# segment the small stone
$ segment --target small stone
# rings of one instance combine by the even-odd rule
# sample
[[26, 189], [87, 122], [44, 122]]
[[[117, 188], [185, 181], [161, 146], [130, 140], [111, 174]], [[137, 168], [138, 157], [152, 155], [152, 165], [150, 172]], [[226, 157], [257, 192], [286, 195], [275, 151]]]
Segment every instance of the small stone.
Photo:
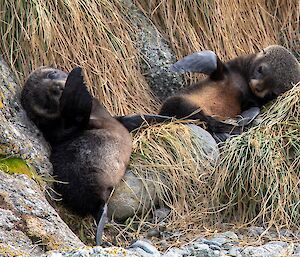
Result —
[[220, 247], [214, 244], [210, 244], [212, 245], [209, 245], [209, 248], [213, 250], [218, 250], [219, 251], [222, 249]]
[[207, 244], [200, 244], [194, 243], [191, 248], [189, 248], [190, 251], [193, 256], [198, 257], [215, 257], [219, 256], [219, 252], [218, 250], [216, 254], [212, 249], [211, 250]]
[[232, 247], [229, 251], [229, 255], [233, 257], [241, 257], [242, 256], [241, 253], [241, 249], [237, 247]]
[[299, 256], [300, 256], [300, 245], [296, 246], [295, 248], [292, 256], [296, 256], [294, 257]]
[[226, 243], [236, 242], [238, 241], [238, 237], [234, 232], [228, 231], [223, 233], [217, 234], [209, 241], [213, 242], [218, 243], [221, 245], [225, 244]]
[[134, 253], [144, 257], [160, 257], [161, 255], [157, 249], [151, 244], [150, 243], [143, 240], [138, 240], [128, 247], [128, 250]]
[[248, 228], [248, 234], [251, 236], [259, 236], [265, 232], [265, 229], [262, 227], [252, 227]]
[[164, 255], [161, 256], [163, 257], [183, 257], [189, 254], [189, 251], [186, 249], [175, 248], [171, 248], [171, 249], [167, 251]]
[[292, 237], [293, 235], [293, 234], [290, 230], [286, 229], [281, 229], [283, 230], [280, 230], [279, 234], [280, 232], [280, 236], [287, 237]]
[[169, 215], [171, 211], [170, 208], [163, 207], [163, 208], [156, 209], [154, 212], [153, 219], [153, 223], [157, 223], [162, 221]]
[[216, 241], [213, 241], [205, 239], [200, 239], [200, 241], [198, 241], [206, 244], [210, 246], [210, 245], [214, 245], [220, 248], [220, 247], [223, 245]]
[[243, 248], [242, 255], [258, 256], [256, 257], [265, 256], [272, 257], [283, 256], [287, 256], [291, 255], [294, 249], [292, 243], [290, 246], [288, 243], [279, 241], [274, 241], [272, 242], [268, 242], [268, 243], [258, 247], [249, 246], [244, 249]]
[[160, 237], [161, 236], [161, 232], [157, 229], [150, 229], [147, 233], [147, 237], [151, 238], [152, 237]]

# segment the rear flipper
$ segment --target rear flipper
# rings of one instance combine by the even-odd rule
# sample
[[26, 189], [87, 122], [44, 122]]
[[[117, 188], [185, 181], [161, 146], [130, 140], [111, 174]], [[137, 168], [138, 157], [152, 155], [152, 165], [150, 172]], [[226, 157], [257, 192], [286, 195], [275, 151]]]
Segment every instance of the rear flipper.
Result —
[[141, 127], [144, 124], [150, 124], [150, 125], [158, 123], [162, 123], [167, 121], [171, 121], [173, 118], [168, 116], [158, 115], [130, 115], [128, 116], [115, 116], [114, 118], [116, 119], [124, 125], [128, 130], [130, 132], [136, 129]]
[[96, 240], [96, 245], [98, 246], [102, 244], [102, 238], [104, 230], [104, 227], [107, 222], [107, 203], [105, 203], [104, 207], [101, 207], [98, 214], [96, 218], [97, 223]]
[[248, 125], [252, 123], [255, 118], [259, 115], [260, 111], [261, 110], [257, 107], [252, 107], [242, 112], [241, 114], [237, 119], [238, 126], [243, 126], [241, 127]]
[[[233, 125], [237, 128], [240, 129], [240, 133], [237, 129], [234, 130], [230, 133], [224, 133], [212, 132], [212, 136], [213, 136], [217, 143], [226, 141], [227, 139], [232, 137], [232, 136], [240, 134], [246, 126], [250, 125], [253, 121], [258, 115], [260, 113], [260, 109], [257, 107], [252, 107], [248, 109], [241, 113], [235, 120], [236, 125]], [[225, 122], [220, 122], [226, 124], [228, 124]]]

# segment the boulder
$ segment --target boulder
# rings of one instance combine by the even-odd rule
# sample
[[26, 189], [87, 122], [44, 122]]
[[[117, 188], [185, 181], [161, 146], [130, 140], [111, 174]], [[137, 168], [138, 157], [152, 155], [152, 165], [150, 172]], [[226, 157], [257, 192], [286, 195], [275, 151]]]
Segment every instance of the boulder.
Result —
[[40, 175], [48, 176], [52, 170], [52, 166], [48, 159], [50, 152], [47, 144], [36, 127], [29, 121], [25, 112], [20, 103], [20, 95], [21, 87], [15, 83], [13, 75], [1, 57], [0, 58], [0, 156], [16, 156], [26, 160], [28, 164], [31, 164]]
[[170, 71], [169, 66], [176, 62], [176, 56], [166, 41], [148, 17], [147, 17], [133, 4], [131, 0], [122, 0], [128, 7], [128, 15], [130, 22], [139, 28], [138, 32], [135, 36], [135, 44], [141, 55], [141, 66], [142, 72], [151, 89], [158, 98], [163, 101], [168, 97], [172, 95], [184, 86], [182, 75]]
[[202, 146], [203, 153], [207, 159], [208, 160], [212, 162], [210, 163], [215, 163], [218, 159], [220, 154], [219, 150], [218, 145], [215, 140], [209, 132], [198, 126], [193, 124], [188, 124], [187, 126], [190, 128], [191, 132], [200, 142]]
[[0, 172], [0, 254], [11, 256], [15, 255], [36, 256], [40, 256], [45, 250], [70, 249], [77, 247], [83, 247], [84, 245], [73, 233], [62, 220], [50, 204], [49, 204], [39, 186], [25, 175], [9, 175], [1, 171]]
[[151, 180], [147, 180], [143, 179], [132, 172], [131, 170], [127, 170], [124, 177], [121, 182], [115, 190], [109, 202], [108, 209], [108, 214], [111, 218], [112, 215], [116, 220], [124, 220], [129, 217], [140, 214], [144, 210], [148, 210], [155, 205], [157, 198], [156, 200], [155, 188], [154, 184]]
[[[108, 209], [109, 216], [117, 220], [124, 220], [129, 217], [140, 214], [148, 211], [158, 203], [158, 197], [156, 193], [155, 182], [156, 177], [151, 175], [151, 167], [148, 171], [143, 171], [138, 173], [134, 173], [130, 170], [127, 170], [124, 177], [121, 182], [116, 188], [109, 202]], [[190, 124], [191, 125], [187, 125], [190, 129], [191, 133], [199, 140], [199, 145], [201, 145], [204, 157], [213, 164], [219, 159], [219, 150], [216, 142], [208, 132], [198, 126]]]

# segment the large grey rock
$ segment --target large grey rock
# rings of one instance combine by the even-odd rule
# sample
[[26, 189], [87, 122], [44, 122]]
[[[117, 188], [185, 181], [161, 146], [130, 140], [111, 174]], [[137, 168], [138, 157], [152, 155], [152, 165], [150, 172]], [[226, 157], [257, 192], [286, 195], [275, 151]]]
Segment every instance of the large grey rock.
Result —
[[9, 175], [1, 171], [0, 172], [0, 254], [11, 256], [17, 255], [30, 256], [40, 256], [46, 250], [69, 249], [76, 247], [83, 247], [84, 245], [73, 233], [61, 219], [47, 200], [36, 183], [25, 175]]
[[136, 214], [140, 214], [144, 210], [149, 210], [157, 201], [155, 192], [155, 188], [154, 184], [151, 180], [147, 180], [135, 174], [131, 170], [127, 170], [124, 177], [118, 186], [115, 190], [109, 202], [108, 209], [108, 215], [113, 217], [118, 220], [123, 220]]
[[1, 57], [0, 58], [0, 155], [10, 156], [12, 155], [20, 157], [24, 159], [36, 169], [39, 174], [47, 175], [51, 173], [51, 169], [52, 167], [48, 159], [49, 153], [49, 148], [37, 129], [28, 119], [20, 103], [20, 95], [21, 87], [15, 83], [11, 72]]
[[193, 124], [189, 124], [186, 126], [188, 126], [195, 137], [199, 140], [202, 147], [203, 153], [207, 160], [212, 161], [210, 162], [215, 163], [218, 159], [220, 154], [218, 146], [215, 140], [209, 132], [198, 126]]
[[176, 58], [169, 45], [149, 19], [133, 4], [131, 0], [123, 0], [127, 5], [129, 11], [128, 14], [130, 21], [139, 28], [138, 32], [136, 35], [136, 45], [141, 54], [141, 65], [142, 71], [150, 87], [157, 97], [162, 100], [178, 91], [184, 84], [182, 76], [169, 70], [170, 65], [176, 62]]

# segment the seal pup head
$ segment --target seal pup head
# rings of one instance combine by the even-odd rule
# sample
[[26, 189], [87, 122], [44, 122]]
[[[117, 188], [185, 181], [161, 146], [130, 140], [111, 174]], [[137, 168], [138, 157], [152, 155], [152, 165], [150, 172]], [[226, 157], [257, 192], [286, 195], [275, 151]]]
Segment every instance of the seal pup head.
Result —
[[254, 60], [252, 68], [253, 68], [252, 73], [249, 84], [252, 91], [257, 97], [262, 98], [274, 99], [274, 98], [290, 89], [296, 84], [300, 81], [300, 64], [292, 53], [283, 46], [276, 45], [272, 45], [265, 48], [255, 56], [257, 57]]
[[68, 74], [58, 69], [53, 68], [45, 66], [42, 66], [33, 71], [29, 76], [26, 81], [21, 94], [21, 101], [22, 105], [26, 111], [30, 119], [36, 121], [41, 118], [44, 119], [56, 119], [60, 114], [60, 110], [59, 105], [62, 94], [68, 75]]

